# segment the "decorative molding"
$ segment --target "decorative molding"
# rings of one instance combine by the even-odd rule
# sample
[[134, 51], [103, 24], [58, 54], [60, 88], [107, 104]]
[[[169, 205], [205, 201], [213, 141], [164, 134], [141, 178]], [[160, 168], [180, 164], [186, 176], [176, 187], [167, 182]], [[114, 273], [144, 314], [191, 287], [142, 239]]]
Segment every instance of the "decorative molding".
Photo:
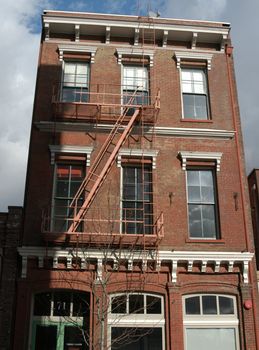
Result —
[[117, 158], [117, 166], [120, 167], [121, 167], [121, 160], [122, 156], [135, 157], [141, 157], [152, 158], [152, 168], [155, 169], [156, 169], [156, 159], [159, 151], [155, 150], [136, 149], [126, 149], [122, 148], [119, 152]]
[[139, 44], [139, 40], [140, 32], [139, 28], [135, 28], [134, 35], [134, 46], [138, 46]]
[[[174, 137], [202, 138], [223, 139], [232, 139], [235, 135], [235, 131], [231, 130], [210, 129], [202, 128], [189, 128], [167, 127], [145, 127], [144, 131], [146, 135], [154, 135], [154, 132], [157, 136]], [[35, 126], [41, 131], [46, 132], [53, 132], [54, 129], [57, 132], [69, 131], [80, 132], [99, 132], [108, 133], [112, 130], [113, 126], [112, 124], [102, 124], [86, 123], [64, 122], [60, 122], [42, 121], [40, 122], [35, 122]], [[141, 134], [141, 128], [137, 127], [133, 127], [133, 134]], [[123, 131], [125, 127], [121, 126], [118, 130]]]
[[220, 169], [222, 153], [218, 152], [209, 152], [189, 151], [179, 151], [178, 153], [182, 160], [182, 170], [186, 171], [187, 160], [206, 160], [204, 161], [212, 160], [216, 162], [216, 170], [219, 171], [220, 171]]
[[106, 26], [106, 37], [105, 42], [106, 44], [110, 44], [111, 29], [111, 27], [110, 26]]
[[122, 60], [123, 56], [135, 56], [148, 57], [149, 59], [149, 64], [152, 68], [153, 64], [154, 56], [154, 50], [132, 47], [126, 48], [118, 48], [116, 49], [118, 56], [118, 64], [122, 64]]
[[50, 28], [49, 23], [45, 23], [44, 26], [45, 40], [45, 41], [49, 41], [50, 37]]
[[198, 37], [198, 33], [195, 33], [194, 31], [192, 38], [192, 43], [191, 47], [192, 49], [196, 49], [196, 46]]
[[181, 60], [183, 59], [187, 60], [206, 61], [207, 63], [207, 69], [210, 70], [211, 70], [211, 63], [213, 55], [214, 54], [208, 53], [195, 51], [190, 51], [184, 50], [186, 51], [175, 51], [175, 55], [177, 62], [177, 68], [180, 69], [181, 65]]
[[49, 145], [49, 149], [51, 153], [51, 164], [54, 165], [55, 163], [55, 157], [56, 153], [67, 154], [75, 154], [79, 155], [80, 154], [84, 154], [86, 157], [86, 166], [90, 166], [90, 160], [91, 154], [93, 150], [93, 147], [87, 147], [71, 145]]
[[89, 53], [91, 54], [91, 58], [90, 62], [93, 63], [94, 63], [96, 51], [97, 51], [97, 47], [85, 45], [78, 45], [77, 43], [75, 44], [60, 44], [58, 45], [59, 53], [59, 60], [62, 61], [63, 61], [64, 52], [75, 53]]
[[167, 45], [168, 35], [168, 30], [164, 30], [163, 33], [163, 42], [162, 47], [164, 47], [164, 49]]
[[221, 47], [220, 51], [223, 52], [225, 51], [225, 46], [227, 43], [228, 36], [225, 34], [222, 35]]
[[81, 25], [77, 24], [75, 26], [75, 42], [79, 42], [80, 40], [80, 26]]
[[[121, 261], [125, 261], [129, 270], [133, 270], [134, 261], [142, 264], [142, 268], [144, 271], [148, 263], [153, 263], [157, 269], [160, 269], [161, 263], [170, 263], [172, 267], [172, 282], [177, 282], [177, 269], [179, 264], [186, 263], [186, 273], [190, 272], [194, 273], [193, 268], [194, 262], [198, 264], [200, 271], [196, 273], [206, 273], [208, 265], [214, 264], [214, 273], [218, 273], [222, 265], [228, 270], [224, 273], [233, 273], [233, 266], [240, 265], [239, 273], [243, 276], [244, 283], [249, 283], [249, 262], [253, 259], [254, 253], [243, 252], [193, 251], [166, 251], [160, 250], [157, 255], [154, 251], [142, 251], [120, 250], [120, 257]], [[58, 260], [66, 261], [66, 265], [68, 269], [73, 268], [72, 261], [74, 254], [72, 248], [66, 248], [48, 247], [47, 249], [43, 247], [28, 247], [24, 246], [17, 249], [22, 259], [22, 272], [21, 277], [26, 279], [27, 273], [27, 263], [28, 259], [35, 258], [41, 261], [52, 259], [53, 264], [53, 268], [58, 268]], [[77, 248], [76, 257], [81, 260], [81, 268], [87, 268], [87, 262], [96, 263], [97, 281], [102, 279], [103, 261], [111, 261], [115, 268], [119, 263], [116, 251], [111, 249], [103, 251], [96, 249], [83, 249]]]

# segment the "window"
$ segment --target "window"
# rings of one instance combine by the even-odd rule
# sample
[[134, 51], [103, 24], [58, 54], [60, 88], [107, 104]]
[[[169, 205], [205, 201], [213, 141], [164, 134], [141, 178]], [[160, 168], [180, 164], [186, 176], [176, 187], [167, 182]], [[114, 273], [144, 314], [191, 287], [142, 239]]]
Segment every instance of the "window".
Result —
[[215, 183], [214, 174], [213, 170], [202, 170], [189, 169], [187, 172], [187, 182], [188, 204], [189, 230], [190, 238], [213, 239], [218, 238], [218, 229], [216, 205], [215, 187]]
[[125, 164], [122, 168], [122, 208], [122, 233], [135, 234], [148, 234], [152, 233], [153, 210], [152, 195], [152, 170], [151, 165], [146, 165], [142, 164], [134, 165]]
[[149, 294], [140, 294], [134, 293], [132, 294], [122, 294], [111, 296], [110, 303], [110, 311], [108, 317], [108, 331], [111, 350], [119, 349], [120, 350], [134, 350], [138, 349], [145, 350], [164, 350], [164, 324], [165, 324], [163, 299], [161, 296]]
[[88, 350], [89, 324], [89, 319], [90, 297], [89, 293], [64, 291], [60, 291], [35, 294], [34, 300], [31, 339], [31, 349], [40, 350]]
[[[130, 101], [130, 104], [139, 105], [145, 105], [149, 104], [149, 99], [148, 72], [147, 67], [131, 66], [123, 66], [123, 103], [125, 104]], [[132, 97], [134, 94], [134, 98]]]
[[88, 99], [89, 87], [89, 64], [84, 62], [69, 62], [65, 61], [64, 64], [63, 78], [62, 87], [62, 96], [61, 100], [64, 102], [88, 102], [89, 98]]
[[186, 119], [194, 119], [205, 120], [209, 119], [208, 97], [207, 86], [207, 81], [206, 72], [201, 69], [192, 69], [182, 68], [181, 71], [182, 96], [183, 102], [183, 117]]
[[236, 307], [236, 301], [234, 297], [223, 295], [196, 295], [194, 296], [188, 296], [184, 298], [184, 317], [185, 339], [185, 350], [208, 349], [235, 350], [239, 350], [238, 333], [238, 321]]
[[[70, 208], [70, 204], [78, 189], [84, 177], [84, 167], [80, 165], [76, 164], [61, 164], [57, 163], [55, 167], [54, 190], [52, 221], [52, 230], [59, 232], [63, 232], [67, 230], [71, 224], [71, 220], [69, 220], [73, 215], [73, 208]], [[83, 202], [83, 198], [78, 201], [77, 205], [81, 205]]]

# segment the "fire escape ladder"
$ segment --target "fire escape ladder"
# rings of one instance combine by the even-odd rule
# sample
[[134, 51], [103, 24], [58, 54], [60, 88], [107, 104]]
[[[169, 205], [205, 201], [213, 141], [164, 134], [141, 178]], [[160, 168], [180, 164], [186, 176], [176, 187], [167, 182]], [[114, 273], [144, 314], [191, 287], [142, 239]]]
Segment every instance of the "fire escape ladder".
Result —
[[[74, 212], [73, 219], [67, 232], [72, 233], [76, 231], [86, 213], [98, 192], [99, 189], [109, 172], [116, 158], [120, 149], [126, 140], [130, 133], [136, 120], [140, 113], [140, 107], [134, 107], [135, 111], [126, 125], [125, 126], [125, 121], [128, 111], [132, 108], [131, 105], [137, 92], [137, 89], [124, 108], [120, 116], [117, 120], [114, 126], [96, 157], [86, 176], [72, 201], [70, 207]], [[82, 205], [77, 205], [84, 193], [86, 193], [86, 197]], [[119, 134], [121, 126], [125, 127], [118, 140], [116, 140], [116, 136]], [[108, 159], [105, 161], [105, 156], [109, 155]], [[104, 166], [102, 161], [103, 159], [104, 161]]]

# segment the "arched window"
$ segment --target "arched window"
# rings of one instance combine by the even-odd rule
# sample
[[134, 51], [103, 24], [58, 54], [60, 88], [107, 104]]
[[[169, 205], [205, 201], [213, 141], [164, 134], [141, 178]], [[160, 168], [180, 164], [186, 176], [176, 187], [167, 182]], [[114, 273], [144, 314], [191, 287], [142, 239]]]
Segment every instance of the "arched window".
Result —
[[239, 340], [238, 329], [239, 321], [237, 315], [236, 300], [233, 296], [214, 294], [202, 294], [200, 295], [189, 295], [184, 297], [183, 307], [185, 342], [185, 350], [203, 350], [207, 349], [214, 350], [239, 350]]
[[131, 293], [129, 294], [115, 294], [110, 296], [110, 304], [108, 318], [108, 347], [112, 350], [135, 350], [139, 349], [144, 350], [165, 350], [165, 340], [164, 327], [165, 323], [164, 308], [164, 301], [162, 296], [151, 294]]
[[88, 350], [89, 348], [88, 342], [89, 336], [89, 320], [90, 294], [84, 292], [61, 290], [53, 291], [35, 294], [33, 304], [31, 331], [31, 340], [30, 349], [37, 350]]

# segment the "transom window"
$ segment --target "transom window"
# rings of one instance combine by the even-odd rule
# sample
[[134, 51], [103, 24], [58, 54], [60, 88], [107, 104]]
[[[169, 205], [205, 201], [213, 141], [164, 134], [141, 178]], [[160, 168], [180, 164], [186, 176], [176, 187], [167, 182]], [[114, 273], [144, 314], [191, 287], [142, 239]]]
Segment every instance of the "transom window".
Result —
[[214, 174], [213, 170], [202, 170], [188, 169], [187, 172], [187, 181], [188, 203], [189, 229], [189, 233], [191, 238], [195, 238], [212, 239], [218, 238], [217, 219], [216, 206], [215, 183]]
[[[73, 214], [73, 208], [70, 208], [70, 204], [78, 189], [84, 177], [85, 170], [83, 166], [78, 164], [61, 164], [57, 163], [55, 167], [54, 189], [53, 208], [52, 223], [54, 231], [62, 232], [66, 231], [71, 223], [69, 219]], [[83, 200], [83, 199], [76, 204], [81, 205]]]
[[181, 71], [182, 96], [183, 100], [183, 115], [185, 119], [198, 119], [205, 120], [209, 118], [208, 107], [208, 100], [207, 81], [206, 72], [202, 69], [198, 69], [182, 68]]
[[[123, 66], [123, 99], [124, 104], [128, 103], [130, 100], [130, 104], [139, 105], [147, 105], [149, 102], [149, 91], [148, 76], [148, 72], [147, 67], [131, 66]], [[134, 93], [134, 98], [133, 96]]]
[[239, 323], [237, 315], [236, 303], [236, 299], [233, 297], [225, 295], [213, 295], [206, 294], [202, 295], [184, 296], [184, 318], [185, 340], [185, 350], [194, 350], [199, 349], [203, 350], [207, 349], [214, 350], [238, 350], [239, 348], [238, 325]]
[[122, 174], [123, 172], [122, 181], [122, 218], [123, 222], [122, 227], [122, 233], [135, 234], [148, 234], [152, 233], [153, 212], [152, 193], [152, 169], [151, 164], [145, 165], [141, 164], [131, 165], [126, 164], [122, 166]]
[[108, 337], [110, 344], [107, 345], [113, 350], [117, 349], [122, 350], [134, 350], [138, 349], [145, 350], [165, 350], [165, 340], [164, 327], [165, 323], [163, 298], [160, 296], [150, 294], [134, 293], [132, 294], [122, 294], [111, 296], [110, 303], [110, 311], [108, 317]]
[[72, 349], [81, 350], [88, 350], [89, 338], [89, 319], [90, 297], [89, 293], [72, 291], [59, 291], [36, 294], [34, 298], [32, 325], [31, 340], [31, 349], [38, 350], [68, 350]]
[[86, 102], [90, 99], [88, 97], [89, 87], [89, 73], [90, 71], [89, 64], [85, 62], [69, 62], [65, 61], [64, 64], [63, 76], [62, 91], [62, 96], [61, 100], [65, 102]]

